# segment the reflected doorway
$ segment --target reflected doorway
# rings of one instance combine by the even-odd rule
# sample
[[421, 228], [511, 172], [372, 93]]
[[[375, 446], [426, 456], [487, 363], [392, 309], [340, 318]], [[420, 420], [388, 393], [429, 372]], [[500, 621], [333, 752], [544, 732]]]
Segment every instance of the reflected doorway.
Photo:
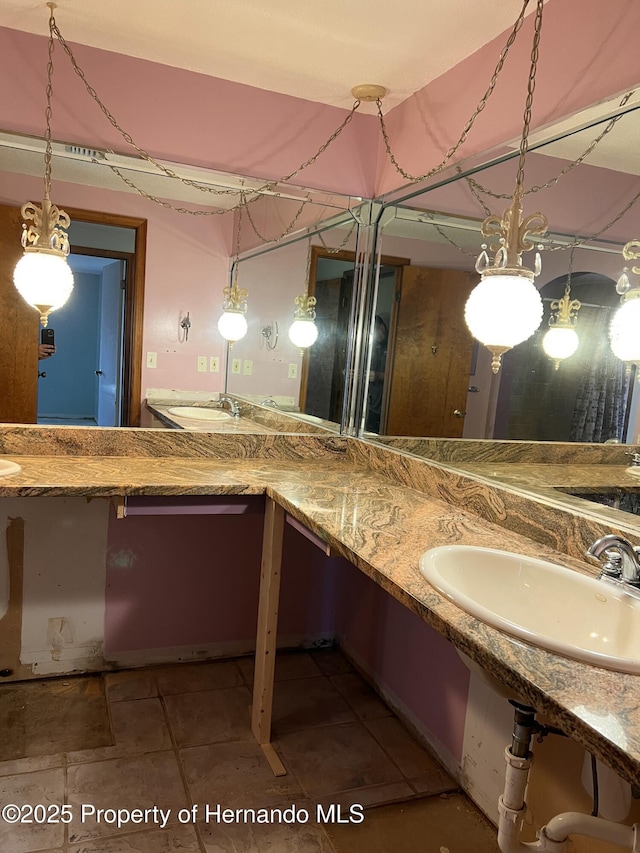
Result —
[[68, 261], [74, 275], [74, 288], [67, 303], [51, 315], [49, 328], [55, 335], [55, 356], [39, 361], [37, 422], [41, 424], [96, 426], [111, 427], [122, 425], [123, 411], [122, 401], [124, 308], [128, 271], [131, 267], [131, 253], [112, 252], [109, 256], [71, 253]]
[[[85, 364], [73, 368], [84, 370], [84, 383], [93, 382], [96, 415], [99, 425], [107, 426], [112, 419], [117, 426], [140, 426], [142, 358], [142, 344], [147, 220], [138, 218], [66, 207], [71, 223], [69, 234], [72, 254], [83, 268], [95, 264], [109, 273], [109, 284], [103, 284], [100, 309], [102, 320], [100, 328], [95, 330], [96, 358], [94, 363], [90, 354]], [[115, 278], [119, 276], [119, 293], [116, 292]], [[51, 317], [51, 326], [56, 322], [54, 313]]]
[[[337, 423], [341, 422], [343, 413], [346, 377], [347, 354], [350, 346], [350, 327], [353, 310], [355, 266], [355, 252], [346, 250], [333, 251], [314, 246], [312, 250], [309, 272], [308, 293], [316, 298], [316, 324], [319, 332], [317, 342], [304, 353], [301, 372], [300, 412]], [[408, 259], [391, 256], [382, 256], [380, 260], [383, 275], [395, 280], [403, 266], [409, 263]]]

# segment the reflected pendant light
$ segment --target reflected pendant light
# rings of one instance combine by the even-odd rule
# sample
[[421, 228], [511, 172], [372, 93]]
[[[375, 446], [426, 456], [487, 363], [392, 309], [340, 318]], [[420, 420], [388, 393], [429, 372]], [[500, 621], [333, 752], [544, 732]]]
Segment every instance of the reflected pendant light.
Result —
[[521, 255], [535, 246], [532, 236], [542, 237], [549, 226], [546, 217], [539, 212], [522, 219], [522, 200], [524, 193], [524, 171], [535, 82], [544, 0], [537, 0], [531, 61], [516, 183], [511, 206], [500, 217], [493, 215], [486, 218], [482, 225], [482, 232], [485, 237], [499, 237], [489, 248], [495, 255], [491, 263], [484, 243], [476, 264], [476, 271], [481, 274], [481, 281], [471, 293], [465, 308], [465, 320], [472, 334], [493, 353], [492, 370], [496, 374], [500, 368], [502, 355], [514, 346], [529, 338], [539, 326], [543, 316], [543, 303], [533, 279], [541, 272], [540, 254], [536, 255], [534, 272], [523, 267]]
[[[625, 268], [616, 285], [616, 290], [621, 296], [621, 305], [614, 315], [610, 325], [610, 345], [614, 355], [629, 365], [635, 364], [640, 366], [640, 286], [631, 287], [628, 275], [629, 270]], [[623, 255], [626, 260], [640, 259], [640, 241], [634, 240], [626, 244], [623, 249]], [[632, 271], [636, 274], [640, 274], [640, 266], [633, 266]], [[637, 376], [640, 382], [640, 370]]]
[[49, 313], [65, 304], [73, 288], [73, 275], [67, 261], [69, 243], [66, 231], [70, 224], [69, 216], [50, 202], [52, 145], [51, 136], [51, 116], [54, 34], [54, 19], [53, 12], [57, 4], [50, 2], [48, 56], [46, 102], [44, 197], [41, 208], [31, 202], [24, 204], [21, 211], [23, 219], [33, 224], [23, 224], [22, 243], [25, 252], [15, 268], [13, 276], [15, 286], [27, 303], [39, 310], [42, 326], [47, 327]]
[[308, 291], [311, 263], [311, 237], [309, 239], [306, 268], [305, 289], [304, 293], [296, 297], [294, 301], [296, 307], [294, 313], [294, 320], [289, 329], [288, 335], [292, 343], [300, 349], [302, 356], [304, 351], [315, 343], [318, 337], [318, 329], [315, 322], [316, 314], [315, 307], [317, 299], [313, 296], [309, 296]]
[[241, 227], [243, 208], [245, 201], [244, 194], [241, 194], [241, 202], [238, 208], [235, 254], [232, 271], [233, 281], [231, 285], [226, 286], [223, 290], [223, 312], [217, 323], [218, 330], [223, 338], [228, 341], [231, 348], [235, 342], [241, 339], [246, 335], [248, 327], [246, 317], [248, 290], [238, 287], [238, 274]]
[[579, 344], [579, 339], [575, 328], [577, 317], [577, 313], [581, 307], [580, 301], [575, 299], [571, 300], [570, 289], [573, 265], [574, 245], [570, 252], [569, 267], [564, 295], [561, 299], [553, 301], [550, 306], [552, 313], [549, 319], [549, 328], [542, 341], [543, 350], [554, 362], [555, 370], [559, 369], [560, 361], [568, 358], [576, 352]]

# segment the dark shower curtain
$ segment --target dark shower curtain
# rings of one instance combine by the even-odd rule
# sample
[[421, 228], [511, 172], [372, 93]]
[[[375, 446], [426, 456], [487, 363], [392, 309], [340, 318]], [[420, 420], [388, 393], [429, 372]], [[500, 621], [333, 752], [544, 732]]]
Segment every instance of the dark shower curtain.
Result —
[[609, 341], [609, 326], [614, 309], [604, 308], [586, 310], [584, 305], [579, 318], [579, 332], [581, 339], [590, 341], [589, 353], [577, 398], [572, 420], [570, 435], [570, 441], [600, 443], [610, 439], [624, 440], [625, 421], [630, 382], [630, 373], [625, 364], [612, 354]]

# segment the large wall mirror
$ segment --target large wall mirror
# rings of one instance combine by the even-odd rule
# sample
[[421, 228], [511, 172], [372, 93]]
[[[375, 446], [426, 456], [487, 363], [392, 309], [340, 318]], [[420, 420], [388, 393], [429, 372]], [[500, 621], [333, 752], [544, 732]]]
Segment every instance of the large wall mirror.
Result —
[[[505, 354], [499, 374], [491, 373], [491, 354], [473, 340], [463, 319], [467, 296], [479, 279], [474, 267], [483, 242], [480, 223], [490, 213], [501, 213], [509, 204], [517, 165], [511, 158], [385, 207], [379, 221], [379, 251], [409, 258], [398, 279], [391, 283], [380, 276], [373, 314], [370, 384], [363, 426], [365, 435], [570, 442], [638, 442], [640, 385], [635, 379], [636, 367], [614, 357], [609, 344], [609, 324], [620, 303], [615, 284], [625, 266], [621, 248], [640, 233], [640, 161], [634, 149], [640, 113], [629, 100], [617, 118], [611, 119], [612, 104], [602, 105], [598, 113], [608, 117], [598, 123], [596, 110], [573, 119], [574, 130], [566, 125], [546, 131], [553, 141], [533, 148], [526, 162], [524, 215], [541, 210], [549, 218], [549, 232], [542, 242], [542, 271], [536, 282], [546, 307], [540, 328], [529, 340]], [[578, 350], [570, 357], [557, 363], [544, 352], [543, 341], [554, 302], [563, 296], [568, 283], [571, 297], [582, 303], [577, 315]]]
[[[1, 419], [7, 421], [111, 426], [140, 424], [148, 389], [193, 392], [205, 395], [225, 391], [226, 344], [216, 330], [234, 249], [237, 214], [225, 209], [238, 204], [240, 189], [248, 200], [251, 217], [244, 217], [241, 250], [246, 254], [277, 242], [282, 234], [305, 234], [318, 223], [338, 223], [334, 242], [350, 249], [355, 245], [356, 233], [350, 209], [359, 203], [348, 197], [291, 185], [272, 186], [255, 193], [265, 182], [245, 176], [225, 174], [185, 164], [162, 164], [181, 177], [173, 181], [139, 158], [83, 148], [57, 140], [53, 145], [53, 201], [73, 215], [70, 233], [77, 282], [69, 303], [49, 320], [56, 333], [56, 356], [37, 362], [38, 324], [36, 311], [23, 304], [12, 283], [12, 270], [20, 254], [20, 206], [29, 199], [38, 202], [42, 191], [43, 139], [0, 132], [0, 168], [2, 191], [4, 265], [0, 268], [3, 304], [1, 384], [5, 390]], [[232, 371], [235, 357], [242, 357], [239, 391], [288, 396], [298, 404], [302, 362], [299, 352], [288, 344], [287, 329], [293, 314], [295, 296], [304, 290], [306, 246], [299, 244], [271, 276], [271, 255], [241, 268], [249, 289], [250, 347], [238, 344], [229, 365]], [[25, 320], [19, 324], [12, 321], [15, 305]], [[14, 391], [21, 404], [17, 416], [11, 400]], [[261, 331], [270, 325], [274, 333], [268, 340]], [[328, 233], [325, 242], [333, 250], [333, 236]], [[191, 326], [186, 329], [180, 323], [189, 315]], [[186, 215], [186, 209], [203, 211], [201, 215]]]

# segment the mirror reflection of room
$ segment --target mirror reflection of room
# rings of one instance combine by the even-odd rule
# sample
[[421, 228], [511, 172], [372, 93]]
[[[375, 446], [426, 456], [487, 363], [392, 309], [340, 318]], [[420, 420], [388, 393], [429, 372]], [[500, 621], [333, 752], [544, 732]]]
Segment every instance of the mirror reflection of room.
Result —
[[[617, 281], [629, 263], [621, 256], [624, 244], [640, 231], [635, 203], [638, 187], [625, 141], [637, 125], [637, 113], [631, 110], [615, 123], [604, 122], [530, 152], [527, 165], [528, 181], [540, 190], [526, 202], [544, 209], [550, 220], [549, 235], [540, 240], [542, 269], [536, 281], [545, 308], [541, 324], [532, 336], [503, 355], [499, 373], [492, 373], [490, 352], [473, 340], [465, 323], [460, 323], [469, 289], [479, 280], [474, 268], [483, 239], [480, 230], [483, 214], [509, 191], [514, 165], [509, 160], [481, 171], [476, 178], [454, 180], [446, 186], [409, 199], [406, 207], [387, 208], [381, 225], [383, 251], [402, 253], [412, 260], [402, 274], [417, 278], [400, 282], [396, 306], [398, 328], [390, 322], [390, 363], [385, 392], [386, 409], [379, 434], [540, 441], [635, 442], [640, 432], [638, 420], [638, 386], [635, 363], [617, 358], [611, 350], [611, 322], [621, 304]], [[558, 305], [569, 285], [569, 299], [581, 303], [572, 320], [579, 344], [573, 355], [556, 361], [545, 353], [545, 334], [558, 319]], [[450, 281], [440, 298], [437, 294], [439, 276], [468, 275], [467, 293], [459, 293]], [[574, 164], [602, 136], [591, 157]], [[417, 312], [429, 304], [428, 320], [421, 321]], [[404, 311], [403, 302], [413, 297], [417, 303]], [[413, 324], [407, 341], [406, 318]], [[404, 362], [402, 347], [411, 349]], [[394, 359], [394, 345], [398, 340], [400, 348]], [[638, 285], [632, 272], [630, 288]]]

